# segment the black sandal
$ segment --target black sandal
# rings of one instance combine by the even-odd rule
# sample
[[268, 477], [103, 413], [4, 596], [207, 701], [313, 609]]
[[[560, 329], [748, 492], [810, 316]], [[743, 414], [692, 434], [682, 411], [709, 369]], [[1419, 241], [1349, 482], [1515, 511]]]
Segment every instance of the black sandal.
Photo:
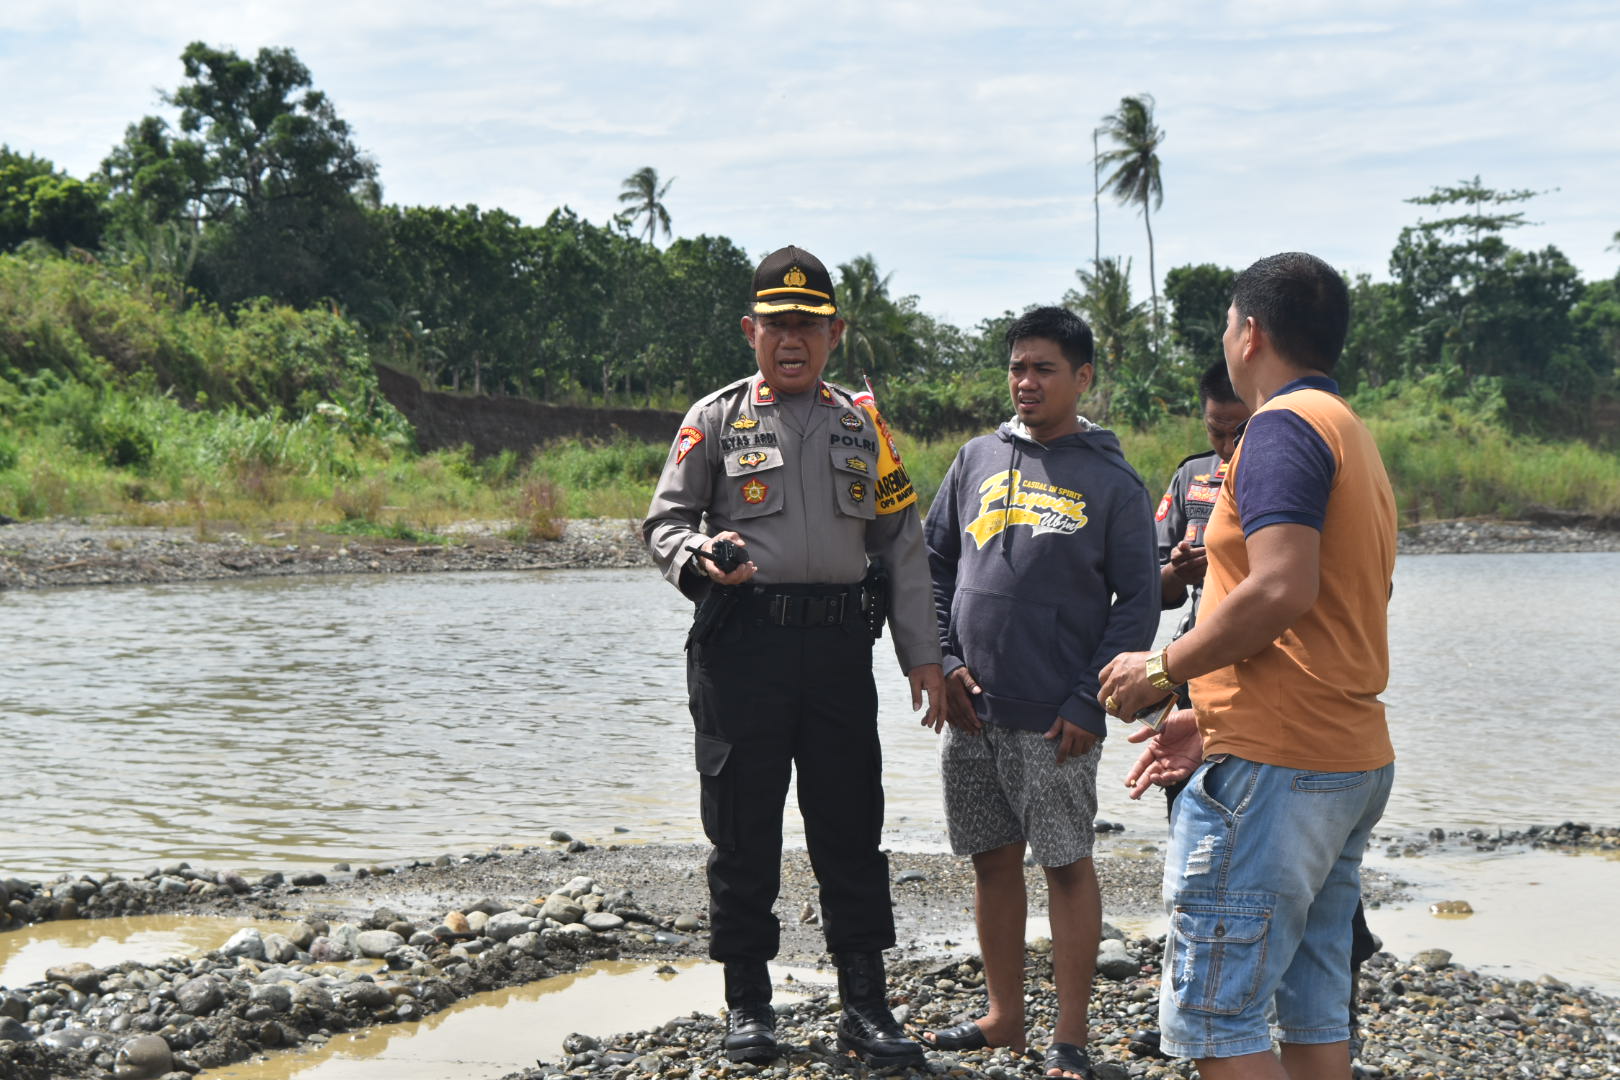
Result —
[[989, 1046], [988, 1040], [977, 1023], [971, 1019], [934, 1032], [926, 1032], [922, 1041], [931, 1049], [950, 1051], [962, 1051], [983, 1049]]
[[1043, 1063], [1043, 1071], [1049, 1076], [1053, 1070], [1063, 1073], [1094, 1080], [1095, 1074], [1087, 1052], [1081, 1047], [1071, 1043], [1053, 1042], [1047, 1049]]

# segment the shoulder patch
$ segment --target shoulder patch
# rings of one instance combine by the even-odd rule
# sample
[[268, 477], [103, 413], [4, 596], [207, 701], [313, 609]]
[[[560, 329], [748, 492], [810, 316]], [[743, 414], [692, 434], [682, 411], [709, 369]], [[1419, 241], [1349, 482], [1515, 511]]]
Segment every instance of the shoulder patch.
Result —
[[704, 435], [700, 429], [692, 426], [683, 426], [678, 433], [675, 445], [676, 457], [676, 463], [680, 464], [688, 453], [703, 441]]
[[1166, 519], [1173, 505], [1173, 498], [1171, 493], [1167, 491], [1163, 497], [1159, 505], [1155, 514], [1155, 521], [1162, 521]]

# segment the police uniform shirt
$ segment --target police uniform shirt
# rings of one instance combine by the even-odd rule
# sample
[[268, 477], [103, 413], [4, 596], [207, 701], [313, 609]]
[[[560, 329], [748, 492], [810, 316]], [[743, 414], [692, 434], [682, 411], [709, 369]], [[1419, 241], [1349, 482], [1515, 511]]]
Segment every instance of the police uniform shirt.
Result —
[[1215, 451], [1188, 456], [1180, 463], [1155, 513], [1155, 529], [1159, 564], [1163, 565], [1169, 562], [1172, 551], [1184, 539], [1196, 547], [1204, 544], [1203, 534], [1214, 508], [1227, 468]]
[[758, 566], [751, 584], [855, 584], [865, 576], [869, 556], [883, 560], [890, 576], [890, 629], [901, 670], [941, 662], [928, 571], [914, 494], [875, 406], [858, 402], [846, 389], [822, 382], [812, 391], [813, 404], [802, 412], [784, 402], [758, 373], [700, 399], [688, 412], [668, 456], [642, 530], [662, 574], [690, 597], [700, 597], [708, 582], [690, 566], [691, 553], [713, 535], [733, 530], [747, 542], [746, 556]]

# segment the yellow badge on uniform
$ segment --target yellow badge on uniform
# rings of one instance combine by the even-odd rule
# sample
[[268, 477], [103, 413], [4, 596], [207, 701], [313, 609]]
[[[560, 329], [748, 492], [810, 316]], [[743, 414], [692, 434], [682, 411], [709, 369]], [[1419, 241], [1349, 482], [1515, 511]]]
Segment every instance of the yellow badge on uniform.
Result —
[[750, 480], [742, 486], [741, 491], [744, 501], [750, 504], [764, 503], [768, 493], [768, 485], [756, 478]]
[[876, 512], [881, 515], [896, 513], [916, 503], [917, 495], [902, 462], [891, 432], [875, 405], [875, 398], [869, 386], [864, 393], [856, 394], [852, 400], [865, 411], [881, 436], [879, 443], [879, 456], [875, 486]]
[[848, 490], [853, 500], [857, 502], [861, 502], [865, 500], [867, 492], [865, 483], [861, 481], [855, 481], [849, 484]]
[[867, 460], [852, 456], [845, 459], [846, 466], [853, 470], [865, 473], [869, 471]]
[[739, 465], [750, 468], [756, 467], [764, 463], [767, 459], [767, 454], [762, 451], [756, 451], [744, 452], [737, 458]]
[[740, 415], [738, 418], [731, 422], [730, 426], [734, 429], [739, 430], [749, 430], [759, 425], [758, 421], [745, 415]]

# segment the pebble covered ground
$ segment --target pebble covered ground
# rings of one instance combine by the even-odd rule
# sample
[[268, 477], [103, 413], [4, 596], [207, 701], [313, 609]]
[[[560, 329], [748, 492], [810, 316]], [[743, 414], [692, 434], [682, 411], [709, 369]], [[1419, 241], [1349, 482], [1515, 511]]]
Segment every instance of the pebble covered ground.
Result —
[[[444, 543], [424, 543], [366, 536], [341, 536], [315, 531], [279, 532], [273, 529], [253, 536], [221, 529], [147, 527], [62, 519], [0, 525], [0, 589], [102, 584], [139, 584], [268, 576], [633, 567], [652, 565], [638, 534], [639, 522], [616, 519], [571, 520], [556, 541], [517, 542], [504, 537], [510, 523], [471, 523], [449, 529]], [[1400, 551], [1411, 554], [1620, 551], [1620, 532], [1590, 524], [1454, 521], [1411, 526], [1401, 532]]]
[[[214, 953], [149, 964], [63, 965], [37, 984], [0, 990], [0, 1076], [10, 1080], [184, 1080], [203, 1069], [302, 1044], [319, 1044], [340, 1031], [418, 1018], [474, 993], [549, 977], [597, 958], [672, 960], [706, 955], [705, 849], [694, 845], [590, 845], [560, 832], [544, 847], [436, 857], [402, 864], [254, 876], [174, 865], [134, 877], [67, 874], [47, 883], [0, 877], [0, 909], [7, 927], [54, 918], [161, 912], [246, 916], [285, 923], [282, 932], [241, 931]], [[1615, 1000], [1547, 978], [1520, 981], [1470, 972], [1432, 949], [1405, 959], [1379, 953], [1362, 971], [1362, 1076], [1430, 1080], [1620, 1076], [1620, 1011]], [[772, 1066], [733, 1065], [719, 1055], [719, 1001], [680, 1017], [603, 1016], [600, 1029], [571, 1035], [564, 1060], [542, 1062], [509, 1078], [788, 1077], [866, 1072], [836, 1049], [837, 1000], [819, 985], [784, 985], [804, 998], [783, 1007], [780, 1028], [791, 1052]], [[934, 1029], [983, 1009], [982, 975], [971, 942], [972, 875], [967, 863], [946, 854], [892, 853], [892, 887], [901, 947], [889, 953], [893, 1003], [912, 1030]], [[1191, 1065], [1159, 1059], [1135, 1035], [1154, 1022], [1162, 939], [1109, 932], [1093, 1004], [1090, 1050], [1103, 1079], [1193, 1077]], [[1055, 1008], [1047, 943], [1035, 940], [1028, 955], [1028, 1020], [1035, 1057], [998, 1050], [929, 1054], [926, 1074], [969, 1078], [1035, 1076]], [[783, 963], [827, 967], [808, 859], [796, 850], [785, 858], [782, 898]], [[1105, 911], [1115, 918], [1157, 912], [1160, 865], [1152, 858], [1099, 855]], [[1620, 830], [1568, 825], [1516, 834], [1511, 843], [1602, 850], [1620, 838]], [[1400, 896], [1400, 882], [1369, 875], [1366, 898], [1374, 906]], [[1029, 869], [1031, 908], [1044, 908], [1044, 885]], [[1414, 845], [1472, 841], [1456, 836]]]

